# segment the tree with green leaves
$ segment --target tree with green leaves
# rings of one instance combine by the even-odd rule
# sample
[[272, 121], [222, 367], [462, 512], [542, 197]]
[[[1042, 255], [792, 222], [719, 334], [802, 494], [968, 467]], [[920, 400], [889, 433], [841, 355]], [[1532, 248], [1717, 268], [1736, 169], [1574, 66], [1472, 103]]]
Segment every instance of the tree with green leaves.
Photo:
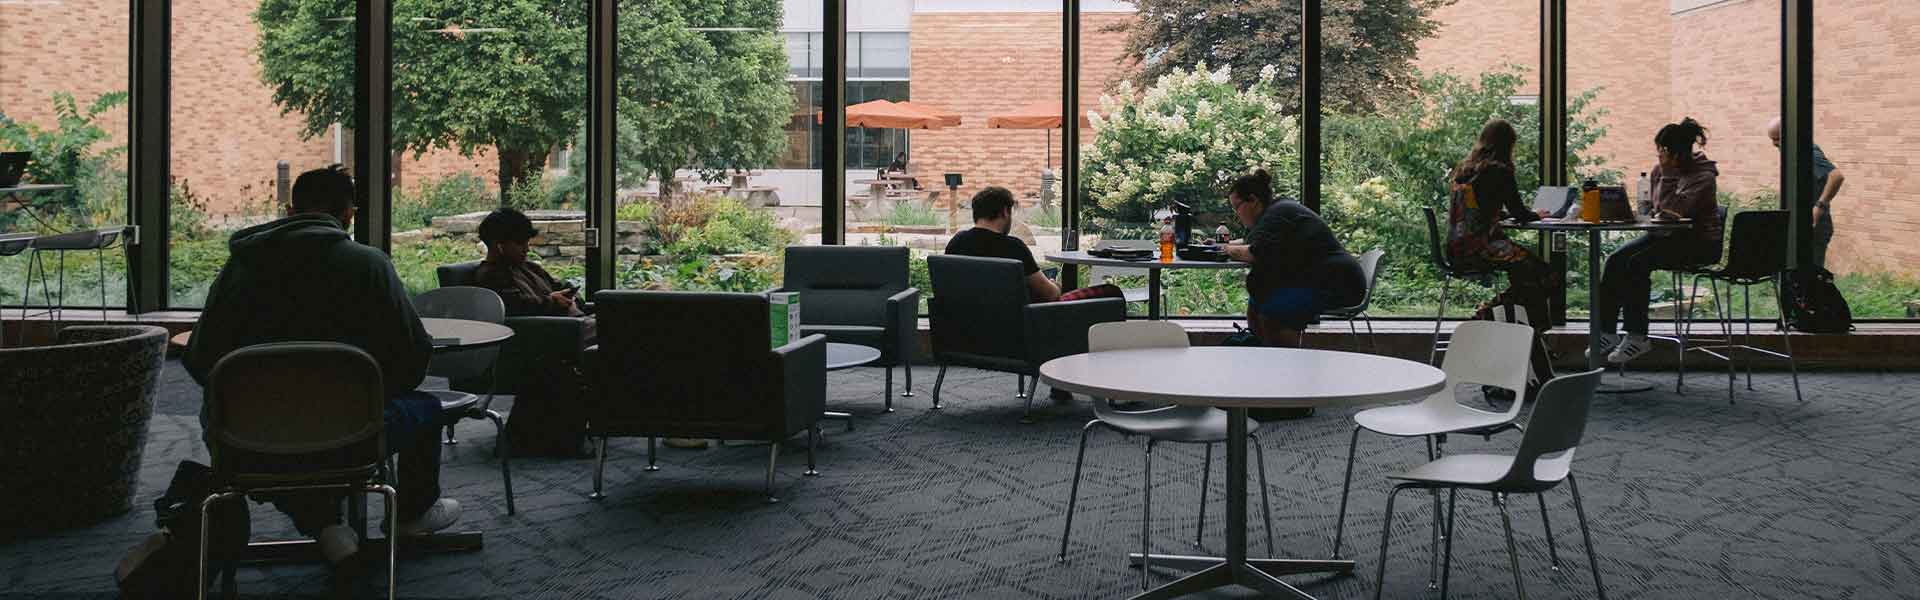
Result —
[[623, 5], [619, 30], [618, 128], [617, 153], [623, 177], [657, 177], [664, 193], [672, 190], [677, 169], [696, 168], [704, 180], [715, 180], [727, 170], [762, 167], [775, 161], [787, 142], [783, 128], [794, 108], [793, 92], [786, 81], [787, 58], [778, 32], [784, 14], [780, 0], [653, 0]]
[[[1254, 79], [1267, 64], [1275, 67], [1288, 114], [1298, 114], [1302, 3], [1295, 0], [1134, 0], [1138, 17], [1108, 29], [1128, 34], [1122, 60], [1136, 61], [1142, 67], [1134, 73], [1135, 86], [1143, 89], [1176, 68], [1190, 69], [1199, 64], [1233, 67], [1236, 84], [1243, 88], [1255, 83]], [[1434, 34], [1439, 26], [1430, 14], [1455, 0], [1340, 0], [1323, 3], [1322, 40], [1323, 97], [1331, 108], [1368, 112], [1409, 96], [1418, 82], [1414, 65], [1418, 42]]]
[[[453, 150], [470, 157], [482, 149], [491, 149], [497, 158], [501, 193], [538, 174], [550, 151], [569, 140], [586, 111], [586, 4], [573, 0], [400, 0], [393, 3], [393, 149], [420, 155], [433, 150]], [[355, 128], [354, 99], [355, 44], [352, 0], [263, 0], [254, 17], [261, 33], [257, 49], [262, 75], [282, 109], [303, 114], [305, 136], [319, 135], [336, 123]]]

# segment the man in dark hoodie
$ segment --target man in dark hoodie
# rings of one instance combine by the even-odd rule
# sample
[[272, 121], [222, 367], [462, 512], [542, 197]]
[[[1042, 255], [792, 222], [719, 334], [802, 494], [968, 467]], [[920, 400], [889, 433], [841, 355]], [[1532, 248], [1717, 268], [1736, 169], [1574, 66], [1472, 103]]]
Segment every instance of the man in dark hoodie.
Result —
[[[211, 288], [183, 363], [195, 381], [206, 386], [215, 364], [227, 354], [249, 345], [289, 341], [332, 341], [354, 346], [370, 354], [381, 368], [386, 395], [386, 436], [388, 448], [400, 454], [398, 486], [399, 535], [420, 535], [446, 528], [458, 519], [459, 503], [439, 497], [439, 405], [433, 397], [415, 390], [425, 376], [432, 344], [388, 257], [378, 250], [352, 241], [347, 231], [355, 214], [353, 178], [334, 167], [304, 172], [295, 182], [287, 217], [238, 231], [229, 239], [230, 258]], [[291, 517], [300, 533], [319, 539], [324, 555], [337, 566], [357, 552], [357, 536], [340, 522], [340, 499], [309, 494], [273, 499], [276, 506]]]
[[[1667, 232], [1651, 232], [1620, 247], [1607, 258], [1598, 291], [1594, 295], [1593, 316], [1602, 335], [1599, 345], [1610, 363], [1625, 363], [1653, 349], [1648, 337], [1651, 278], [1655, 270], [1717, 263], [1722, 253], [1722, 224], [1718, 215], [1717, 164], [1695, 148], [1707, 144], [1707, 130], [1690, 117], [1681, 122], [1664, 126], [1654, 138], [1659, 162], [1650, 175], [1653, 218], [1691, 219], [1691, 229]], [[1615, 333], [1616, 321], [1624, 316], [1625, 339]]]

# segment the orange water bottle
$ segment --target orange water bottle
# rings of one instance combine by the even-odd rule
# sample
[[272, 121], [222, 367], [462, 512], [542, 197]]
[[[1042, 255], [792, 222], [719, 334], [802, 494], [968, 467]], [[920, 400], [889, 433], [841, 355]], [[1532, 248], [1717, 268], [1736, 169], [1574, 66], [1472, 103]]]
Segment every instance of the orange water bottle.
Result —
[[1160, 263], [1172, 263], [1177, 253], [1173, 220], [1171, 216], [1164, 221], [1159, 233]]
[[1580, 204], [1580, 220], [1590, 223], [1598, 223], [1600, 219], [1600, 197], [1599, 184], [1596, 179], [1588, 179], [1583, 182]]

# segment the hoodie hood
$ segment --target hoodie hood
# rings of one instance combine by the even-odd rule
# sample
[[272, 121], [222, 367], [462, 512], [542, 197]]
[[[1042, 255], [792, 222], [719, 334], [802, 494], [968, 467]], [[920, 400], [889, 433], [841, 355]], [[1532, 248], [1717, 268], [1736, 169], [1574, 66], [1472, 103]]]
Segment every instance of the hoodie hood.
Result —
[[350, 241], [349, 235], [333, 217], [319, 214], [300, 214], [253, 226], [234, 232], [229, 241], [229, 250], [234, 258], [249, 258], [268, 250], [283, 256], [287, 254], [309, 254], [321, 252], [338, 243]]
[[1709, 158], [1702, 152], [1695, 152], [1691, 164], [1675, 170], [1675, 175], [1688, 178], [1704, 176], [1711, 177], [1717, 177], [1719, 173], [1716, 162]]

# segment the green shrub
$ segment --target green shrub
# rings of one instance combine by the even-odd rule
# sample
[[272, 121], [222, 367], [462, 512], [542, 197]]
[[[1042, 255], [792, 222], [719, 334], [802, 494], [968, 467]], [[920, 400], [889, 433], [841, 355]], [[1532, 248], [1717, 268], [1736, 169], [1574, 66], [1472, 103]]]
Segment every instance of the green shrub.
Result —
[[616, 210], [616, 220], [621, 221], [646, 223], [651, 221], [654, 210], [654, 202], [641, 201], [620, 205]]
[[485, 181], [470, 173], [462, 173], [440, 178], [426, 178], [409, 190], [400, 190], [394, 194], [392, 221], [394, 231], [406, 231], [430, 226], [433, 218], [488, 210], [496, 206], [494, 198], [488, 194]]
[[898, 227], [915, 226], [931, 226], [944, 224], [944, 215], [937, 212], [929, 205], [925, 205], [915, 202], [903, 202], [895, 203], [891, 212], [884, 220], [885, 225]]

